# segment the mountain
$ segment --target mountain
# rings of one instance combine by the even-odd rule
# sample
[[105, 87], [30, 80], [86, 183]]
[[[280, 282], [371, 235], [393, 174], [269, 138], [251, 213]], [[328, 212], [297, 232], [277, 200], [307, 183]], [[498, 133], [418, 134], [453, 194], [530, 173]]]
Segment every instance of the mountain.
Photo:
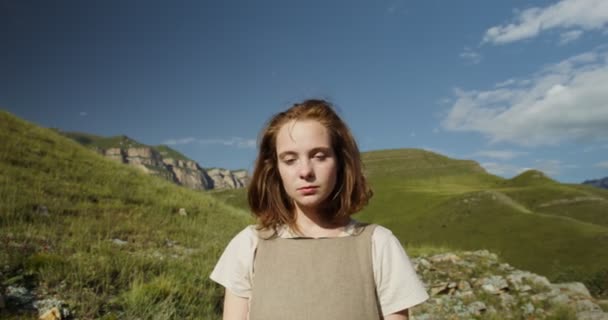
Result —
[[594, 180], [588, 180], [583, 182], [583, 184], [589, 185], [600, 188], [607, 189], [608, 189], [608, 177], [605, 177], [600, 179]]
[[230, 170], [218, 168], [204, 169], [196, 162], [177, 151], [165, 145], [151, 146], [143, 144], [124, 135], [109, 137], [103, 137], [81, 132], [57, 132], [76, 141], [115, 161], [133, 166], [149, 174], [154, 175], [195, 190], [226, 189], [243, 188], [248, 182], [249, 178], [246, 170]]
[[[52, 130], [25, 121], [0, 110], [0, 286], [0, 319], [39, 319], [36, 309], [52, 306], [58, 307], [65, 318], [92, 319], [168, 319], [221, 319], [219, 312], [224, 290], [207, 278], [219, 256], [231, 238], [252, 220], [247, 212], [226, 205], [209, 194], [178, 186], [171, 182], [148, 175], [136, 168], [117, 163]], [[67, 317], [65, 310], [69, 311], [73, 317]]]

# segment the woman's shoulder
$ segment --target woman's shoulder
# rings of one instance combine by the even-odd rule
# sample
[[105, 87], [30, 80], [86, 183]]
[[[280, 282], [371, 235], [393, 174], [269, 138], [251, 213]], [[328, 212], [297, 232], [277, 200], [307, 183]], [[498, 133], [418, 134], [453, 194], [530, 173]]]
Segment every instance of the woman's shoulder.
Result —
[[372, 242], [377, 246], [381, 246], [387, 243], [395, 242], [396, 238], [390, 229], [378, 224], [374, 224], [375, 226], [372, 236]]
[[257, 243], [258, 237], [258, 233], [257, 226], [255, 225], [249, 225], [244, 228], [237, 234], [234, 236], [231, 242], [244, 244], [247, 243]]

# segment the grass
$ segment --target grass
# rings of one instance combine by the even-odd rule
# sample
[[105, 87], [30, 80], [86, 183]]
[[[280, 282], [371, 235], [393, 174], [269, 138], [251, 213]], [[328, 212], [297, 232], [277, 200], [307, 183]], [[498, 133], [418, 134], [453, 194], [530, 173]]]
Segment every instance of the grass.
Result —
[[[51, 130], [38, 127], [18, 119], [7, 113], [0, 112], [0, 189], [0, 264], [4, 268], [0, 276], [0, 287], [11, 285], [26, 286], [43, 295], [55, 296], [66, 302], [79, 318], [194, 318], [219, 319], [222, 289], [207, 278], [230, 238], [251, 221], [246, 212], [229, 206], [206, 194], [179, 187], [159, 178], [142, 174], [137, 170], [106, 159]], [[1, 318], [26, 317], [10, 306], [0, 314]], [[179, 208], [185, 208], [188, 214], [184, 217], [177, 214]], [[125, 245], [114, 244], [113, 239], [126, 241]]]
[[[136, 169], [113, 162], [52, 130], [38, 127], [0, 111], [0, 244], [0, 265], [5, 266], [0, 275], [0, 287], [19, 285], [36, 289], [39, 294], [55, 295], [66, 302], [79, 318], [194, 318], [219, 319], [222, 289], [207, 278], [228, 241], [244, 226], [253, 222], [247, 211], [246, 190], [242, 189], [203, 193], [176, 186], [157, 177], [144, 175]], [[533, 173], [508, 180], [485, 173], [476, 162], [452, 159], [423, 150], [403, 149], [365, 153], [366, 172], [375, 194], [369, 206], [354, 218], [381, 224], [391, 229], [413, 256], [450, 251], [489, 249], [514, 266], [565, 281], [584, 281], [596, 295], [606, 294], [606, 266], [608, 262], [608, 228], [602, 221], [608, 192], [584, 186], [563, 185]], [[20, 318], [11, 308], [0, 313], [1, 318]], [[564, 202], [577, 197], [597, 198], [601, 200]], [[186, 218], [177, 214], [181, 207], [188, 211]], [[114, 239], [125, 241], [125, 245], [115, 244]]]

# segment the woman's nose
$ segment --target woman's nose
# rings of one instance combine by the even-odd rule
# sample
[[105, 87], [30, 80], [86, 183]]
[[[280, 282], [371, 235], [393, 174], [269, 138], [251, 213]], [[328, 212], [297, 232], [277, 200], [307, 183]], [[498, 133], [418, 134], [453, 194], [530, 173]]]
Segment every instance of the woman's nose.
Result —
[[299, 172], [299, 174], [302, 179], [306, 179], [311, 177], [314, 176], [314, 171], [311, 165], [310, 161], [302, 161], [300, 165]]

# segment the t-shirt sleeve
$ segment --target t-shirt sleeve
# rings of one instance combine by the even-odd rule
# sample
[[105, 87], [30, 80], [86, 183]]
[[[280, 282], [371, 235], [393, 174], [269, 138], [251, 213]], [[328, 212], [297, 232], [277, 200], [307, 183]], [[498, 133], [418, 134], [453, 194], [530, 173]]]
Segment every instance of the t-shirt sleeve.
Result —
[[391, 231], [381, 226], [377, 226], [372, 237], [373, 240], [372, 251], [374, 275], [378, 295], [383, 315], [386, 316], [399, 311], [410, 308], [425, 301], [429, 298], [423, 283], [419, 279], [408, 256], [397, 238], [393, 235]]
[[255, 230], [255, 226], [248, 226], [233, 238], [229, 243], [222, 254], [210, 276], [210, 279], [218, 283], [228, 289], [233, 293], [238, 296], [246, 298], [250, 298], [252, 285], [253, 259], [254, 252], [257, 245], [257, 235]]

